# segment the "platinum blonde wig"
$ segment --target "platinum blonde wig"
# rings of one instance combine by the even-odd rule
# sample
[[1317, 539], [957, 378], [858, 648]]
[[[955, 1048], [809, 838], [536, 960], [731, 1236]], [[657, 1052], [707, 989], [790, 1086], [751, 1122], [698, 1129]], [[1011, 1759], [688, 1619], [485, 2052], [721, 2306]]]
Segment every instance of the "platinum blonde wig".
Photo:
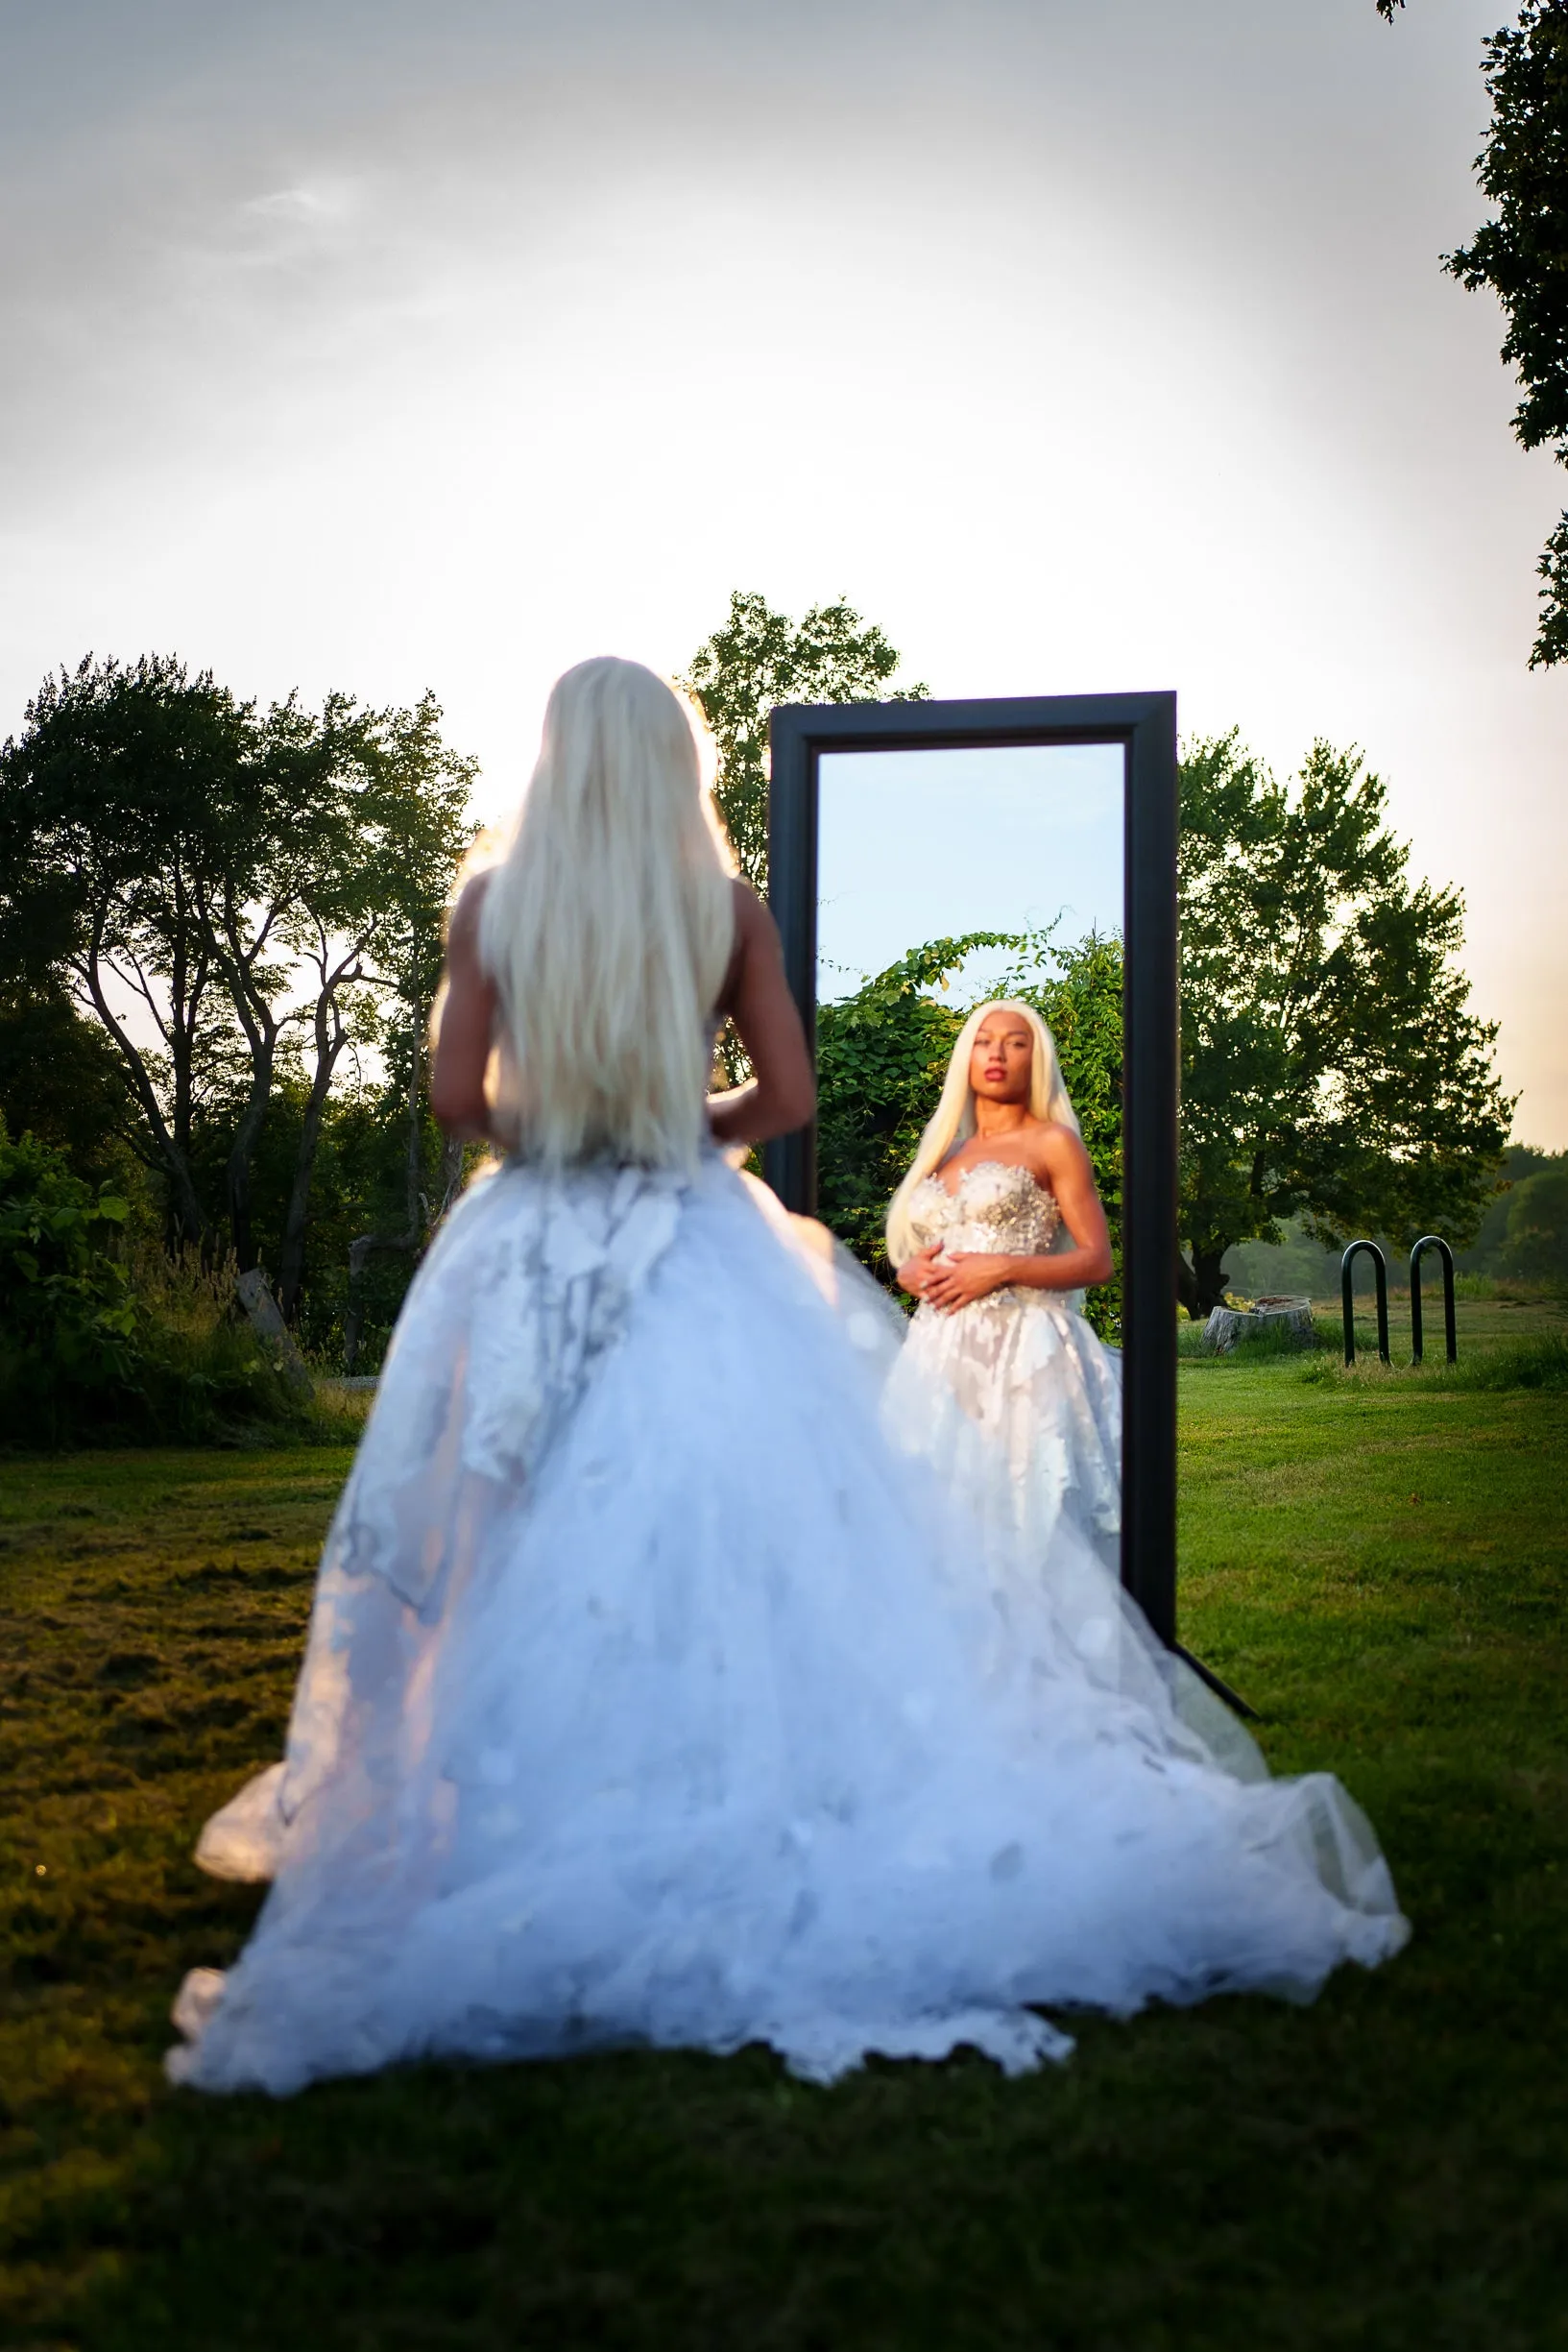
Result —
[[1042, 1016], [1028, 1005], [1013, 1000], [994, 1000], [977, 1006], [967, 1018], [954, 1044], [936, 1107], [923, 1133], [910, 1167], [890, 1202], [886, 1224], [886, 1246], [895, 1269], [909, 1257], [915, 1246], [909, 1216], [909, 1199], [918, 1185], [977, 1131], [974, 1092], [969, 1078], [974, 1044], [986, 1018], [999, 1012], [1013, 1015], [1027, 1025], [1033, 1038], [1028, 1110], [1034, 1118], [1081, 1131], [1064, 1082], [1052, 1033]]
[[506, 854], [490, 875], [480, 914], [478, 955], [499, 991], [503, 1091], [515, 1096], [519, 1149], [551, 1166], [603, 1156], [622, 1163], [690, 1169], [697, 1161], [711, 1058], [706, 1029], [722, 985], [734, 943], [733, 864], [704, 783], [691, 720], [670, 687], [638, 663], [601, 656], [566, 671], [550, 692], [539, 756]]

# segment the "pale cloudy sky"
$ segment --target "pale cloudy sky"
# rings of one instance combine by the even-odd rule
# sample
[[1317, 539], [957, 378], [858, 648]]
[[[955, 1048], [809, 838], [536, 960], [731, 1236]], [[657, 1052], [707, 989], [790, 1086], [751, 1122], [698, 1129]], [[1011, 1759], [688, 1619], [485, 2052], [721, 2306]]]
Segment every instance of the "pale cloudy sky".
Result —
[[1482, 217], [1469, 168], [1487, 116], [1478, 62], [1500, 0], [1414, 0], [1390, 29], [1364, 0], [0, 0], [0, 246], [7, 353], [0, 376], [0, 733], [49, 667], [96, 653], [175, 650], [248, 693], [442, 698], [451, 740], [483, 760], [487, 812], [516, 793], [550, 676], [586, 652], [612, 648], [679, 667], [743, 585], [788, 608], [847, 592], [940, 694], [1176, 687], [1188, 734], [1238, 725], [1282, 769], [1317, 735], [1363, 745], [1426, 873], [1465, 885], [1477, 1004], [1497, 1018], [1521, 1136], [1568, 1146], [1563, 758], [1568, 675], [1529, 675], [1536, 551], [1564, 497], [1562, 473], [1514, 447], [1496, 307], [1445, 279], [1436, 259]]

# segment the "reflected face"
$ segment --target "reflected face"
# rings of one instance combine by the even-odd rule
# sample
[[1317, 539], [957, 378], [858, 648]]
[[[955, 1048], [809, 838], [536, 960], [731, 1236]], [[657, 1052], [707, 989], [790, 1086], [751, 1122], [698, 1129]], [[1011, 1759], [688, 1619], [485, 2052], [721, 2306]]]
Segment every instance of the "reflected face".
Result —
[[1028, 1103], [1034, 1040], [1029, 1027], [1016, 1015], [1001, 1013], [987, 1016], [977, 1034], [971, 1053], [969, 1082], [977, 1098], [1002, 1103]]

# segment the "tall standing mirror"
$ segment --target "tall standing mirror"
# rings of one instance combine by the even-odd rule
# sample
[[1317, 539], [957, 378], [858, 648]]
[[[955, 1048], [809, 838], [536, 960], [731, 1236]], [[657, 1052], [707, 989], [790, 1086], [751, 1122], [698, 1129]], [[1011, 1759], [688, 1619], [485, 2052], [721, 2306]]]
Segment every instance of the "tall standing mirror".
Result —
[[1122, 1580], [1163, 1640], [1175, 1645], [1174, 1499], [1176, 1100], [1175, 893], [1176, 788], [1174, 696], [1146, 695], [781, 708], [772, 715], [769, 889], [791, 983], [819, 1064], [817, 1125], [769, 1148], [767, 1176], [789, 1208], [821, 1217], [875, 1273], [892, 1278], [880, 1238], [888, 1200], [935, 1104], [948, 1055], [969, 1009], [999, 996], [1035, 1006], [1051, 1027], [1111, 1232], [1115, 1272], [1086, 1295], [1085, 1311], [1103, 1340], [1122, 1350], [1123, 1414], [1121, 1564]]

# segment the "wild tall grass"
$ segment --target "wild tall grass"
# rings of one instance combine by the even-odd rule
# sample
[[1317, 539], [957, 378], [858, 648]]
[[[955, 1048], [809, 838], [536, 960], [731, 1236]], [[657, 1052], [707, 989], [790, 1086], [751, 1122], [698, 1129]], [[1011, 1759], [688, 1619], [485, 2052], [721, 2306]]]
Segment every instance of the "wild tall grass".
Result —
[[125, 1259], [137, 1319], [123, 1378], [85, 1384], [0, 1330], [0, 1430], [10, 1446], [24, 1448], [151, 1443], [252, 1444], [352, 1439], [364, 1418], [364, 1401], [317, 1388], [313, 1393], [295, 1384], [253, 1330], [235, 1297], [237, 1263], [230, 1252], [206, 1256], [193, 1248], [171, 1253], [148, 1238], [133, 1245]]

